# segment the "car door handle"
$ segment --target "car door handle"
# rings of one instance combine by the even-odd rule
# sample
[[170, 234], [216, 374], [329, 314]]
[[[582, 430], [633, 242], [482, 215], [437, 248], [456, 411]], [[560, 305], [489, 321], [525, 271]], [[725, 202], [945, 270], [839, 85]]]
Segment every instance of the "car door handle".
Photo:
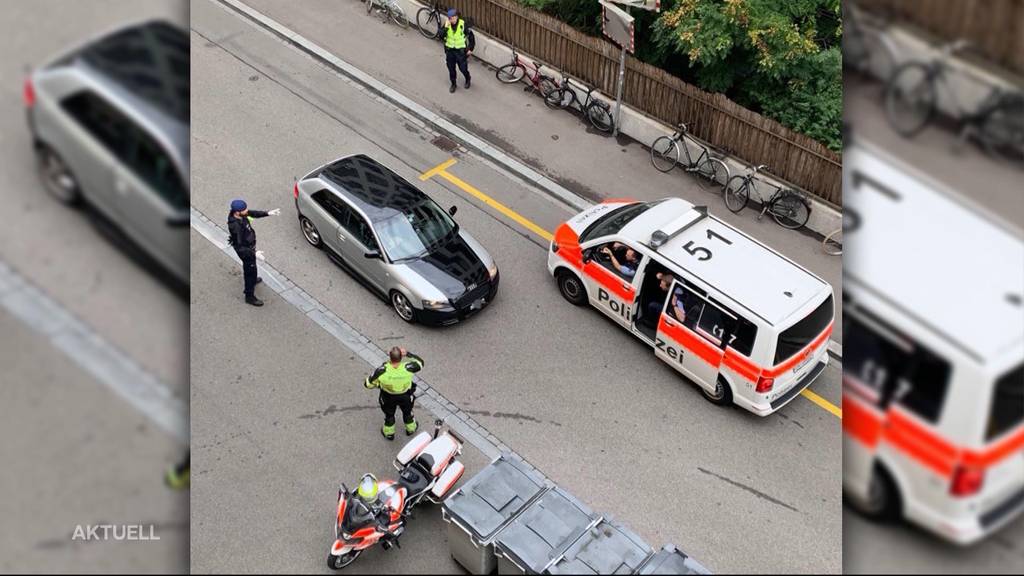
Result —
[[666, 324], [667, 325], [671, 327], [675, 327], [676, 326], [675, 322], [667, 318], [664, 320]]
[[625, 290], [629, 290], [631, 289], [631, 285], [629, 284], [624, 284], [626, 283], [622, 284], [622, 288]]

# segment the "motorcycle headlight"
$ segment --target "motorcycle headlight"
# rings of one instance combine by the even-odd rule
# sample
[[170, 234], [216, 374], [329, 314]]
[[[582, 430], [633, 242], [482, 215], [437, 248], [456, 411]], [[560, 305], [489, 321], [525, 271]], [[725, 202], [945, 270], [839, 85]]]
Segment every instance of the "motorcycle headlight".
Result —
[[498, 269], [496, 264], [492, 263], [490, 267], [488, 269], [489, 275], [491, 280], [494, 280], [498, 274]]
[[424, 309], [435, 310], [442, 310], [451, 306], [447, 300], [431, 300], [425, 299], [421, 301]]

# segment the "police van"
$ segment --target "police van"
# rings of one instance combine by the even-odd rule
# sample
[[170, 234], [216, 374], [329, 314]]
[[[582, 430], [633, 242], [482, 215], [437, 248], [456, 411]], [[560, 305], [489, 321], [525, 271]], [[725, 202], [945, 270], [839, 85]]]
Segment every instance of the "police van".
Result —
[[550, 247], [548, 266], [564, 298], [576, 305], [590, 303], [650, 346], [656, 356], [697, 384], [707, 399], [719, 405], [736, 404], [762, 417], [777, 411], [812, 383], [828, 364], [827, 344], [833, 326], [834, 306], [833, 289], [828, 283], [791, 260], [708, 213], [707, 209], [674, 197], [652, 202], [613, 200], [591, 207], [558, 227]]
[[888, 519], [902, 517], [953, 542], [967, 545], [1004, 526], [1024, 510], [1024, 237], [1019, 229], [1002, 224], [950, 190], [893, 159], [869, 143], [856, 142], [844, 151], [844, 209], [853, 224], [845, 233], [844, 276], [844, 373], [843, 377], [844, 489], [848, 501], [870, 517]]

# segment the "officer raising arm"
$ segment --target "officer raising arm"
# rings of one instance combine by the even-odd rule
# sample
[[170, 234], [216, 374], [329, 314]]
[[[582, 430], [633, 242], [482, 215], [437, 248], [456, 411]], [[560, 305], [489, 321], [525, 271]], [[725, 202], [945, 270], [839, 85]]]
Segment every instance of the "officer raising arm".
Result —
[[450, 8], [447, 14], [449, 18], [444, 21], [443, 36], [447, 66], [450, 80], [450, 93], [454, 93], [456, 89], [456, 65], [466, 80], [464, 86], [468, 90], [471, 85], [471, 79], [468, 67], [468, 59], [475, 47], [475, 38], [473, 32], [469, 29], [467, 24], [455, 8]]
[[389, 352], [389, 359], [370, 376], [365, 379], [364, 387], [368, 389], [380, 388], [379, 402], [385, 418], [381, 433], [389, 441], [395, 438], [395, 408], [401, 408], [407, 436], [412, 435], [418, 428], [413, 412], [415, 385], [413, 381], [413, 375], [424, 367], [424, 360], [417, 355], [407, 352], [404, 348], [394, 347]]
[[263, 259], [263, 252], [256, 249], [256, 235], [251, 223], [253, 219], [280, 215], [280, 208], [268, 211], [250, 210], [246, 202], [241, 199], [234, 199], [230, 205], [230, 210], [227, 221], [229, 234], [229, 244], [233, 247], [242, 263], [243, 271], [245, 301], [249, 304], [255, 306], [262, 306], [263, 302], [254, 293], [255, 285], [262, 281], [258, 276], [256, 259]]

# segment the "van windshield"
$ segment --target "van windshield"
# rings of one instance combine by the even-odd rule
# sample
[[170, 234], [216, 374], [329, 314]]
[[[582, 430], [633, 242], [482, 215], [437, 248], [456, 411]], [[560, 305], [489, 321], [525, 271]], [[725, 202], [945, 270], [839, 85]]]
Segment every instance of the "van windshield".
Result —
[[1024, 423], [1024, 362], [1001, 377], [997, 380], [991, 406], [988, 424], [986, 431], [986, 441], [992, 441]]
[[583, 243], [594, 238], [598, 238], [617, 233], [627, 224], [641, 214], [661, 201], [645, 203], [635, 203], [617, 208], [600, 217], [580, 234], [579, 242]]
[[833, 319], [833, 299], [832, 294], [810, 314], [783, 332], [779, 335], [774, 364], [777, 365], [790, 358], [802, 350], [821, 334]]

